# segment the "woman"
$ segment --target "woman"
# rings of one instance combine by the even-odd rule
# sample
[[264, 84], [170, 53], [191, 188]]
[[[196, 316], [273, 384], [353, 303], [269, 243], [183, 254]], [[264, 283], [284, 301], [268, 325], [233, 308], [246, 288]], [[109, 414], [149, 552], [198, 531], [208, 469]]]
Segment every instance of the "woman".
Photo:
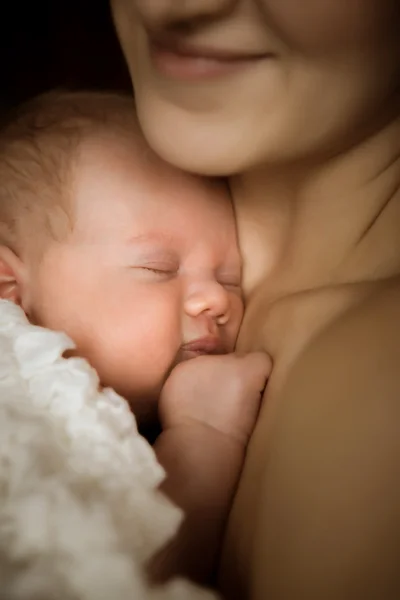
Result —
[[400, 598], [400, 576], [397, 565], [400, 537], [400, 434], [400, 379], [397, 357], [400, 351], [400, 35], [400, 5], [396, 0], [114, 0], [114, 18], [134, 84], [140, 121], [149, 142], [162, 157], [181, 168], [207, 175], [229, 176], [243, 255], [247, 310], [238, 347], [245, 350], [265, 349], [273, 357], [274, 367], [229, 523], [221, 568], [222, 587], [241, 598], [280, 600], [355, 600]]

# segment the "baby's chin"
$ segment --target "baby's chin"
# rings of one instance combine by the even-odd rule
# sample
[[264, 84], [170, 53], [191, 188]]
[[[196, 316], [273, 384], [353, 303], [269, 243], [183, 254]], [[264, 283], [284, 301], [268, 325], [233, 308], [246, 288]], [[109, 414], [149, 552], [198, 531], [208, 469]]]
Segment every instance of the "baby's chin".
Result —
[[128, 400], [130, 408], [136, 419], [139, 433], [149, 441], [149, 443], [153, 444], [161, 431], [160, 423], [158, 417], [158, 399], [148, 397], [144, 399], [143, 397], [140, 399], [132, 399]]
[[130, 389], [119, 389], [115, 387], [115, 391], [127, 401], [136, 421], [139, 433], [145, 437], [150, 443], [154, 442], [160, 430], [158, 414], [158, 403], [161, 390], [156, 389], [149, 391], [142, 390], [139, 392], [135, 390], [134, 392]]
[[123, 378], [120, 372], [118, 378], [114, 377], [105, 381], [105, 378], [100, 377], [103, 386], [113, 388], [116, 393], [126, 400], [135, 418], [140, 433], [150, 441], [150, 437], [155, 439], [155, 432], [160, 432], [158, 413], [158, 405], [161, 392], [164, 384], [169, 374], [170, 370], [157, 382], [152, 386], [138, 386], [136, 378], [134, 373], [130, 373], [129, 377]]
[[135, 379], [134, 374], [129, 374], [129, 377], [123, 378], [119, 372], [118, 377], [108, 378], [100, 377], [102, 387], [110, 387], [128, 402], [130, 408], [136, 419], [138, 425], [154, 423], [158, 418], [158, 403], [163, 383], [150, 387], [137, 385]]
[[126, 398], [138, 424], [141, 425], [150, 424], [158, 420], [158, 398], [150, 397], [143, 397], [143, 396], [139, 398], [135, 397], [130, 397]]

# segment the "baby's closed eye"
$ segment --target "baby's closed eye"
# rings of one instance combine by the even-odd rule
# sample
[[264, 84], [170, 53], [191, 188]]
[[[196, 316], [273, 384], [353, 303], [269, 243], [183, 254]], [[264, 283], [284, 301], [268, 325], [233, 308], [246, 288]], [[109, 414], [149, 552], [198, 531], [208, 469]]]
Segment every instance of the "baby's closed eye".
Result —
[[219, 273], [216, 278], [219, 284], [225, 288], [234, 291], [241, 291], [242, 286], [241, 285], [241, 275], [236, 273]]
[[142, 274], [162, 278], [170, 278], [175, 276], [178, 272], [178, 268], [175, 264], [169, 263], [148, 263], [132, 267], [137, 270], [140, 270]]

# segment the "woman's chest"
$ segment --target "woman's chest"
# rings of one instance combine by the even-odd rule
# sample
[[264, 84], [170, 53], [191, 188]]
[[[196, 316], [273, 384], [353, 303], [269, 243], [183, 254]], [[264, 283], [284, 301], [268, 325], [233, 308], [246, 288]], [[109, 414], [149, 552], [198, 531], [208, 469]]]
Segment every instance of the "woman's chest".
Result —
[[261, 416], [263, 417], [272, 410], [286, 381], [288, 373], [298, 358], [310, 342], [344, 313], [356, 306], [376, 288], [372, 284], [355, 284], [323, 288], [295, 293], [271, 300], [266, 290], [260, 289], [248, 302], [237, 345], [237, 350], [245, 352], [262, 350], [268, 353], [273, 361], [273, 367], [268, 386]]
[[269, 441], [279, 407], [281, 393], [291, 369], [301, 354], [316, 336], [344, 313], [361, 302], [374, 289], [369, 285], [352, 285], [299, 293], [271, 302], [267, 293], [258, 292], [248, 303], [238, 343], [238, 350], [242, 351], [263, 350], [270, 354], [273, 360], [273, 369], [264, 397], [259, 419], [249, 446], [246, 463], [244, 468], [228, 526], [226, 541], [223, 555], [222, 572], [232, 572], [231, 568], [233, 564], [239, 567], [242, 573], [238, 572], [234, 587], [238, 589], [251, 568], [253, 544], [257, 524], [258, 500], [266, 471], [269, 448]]

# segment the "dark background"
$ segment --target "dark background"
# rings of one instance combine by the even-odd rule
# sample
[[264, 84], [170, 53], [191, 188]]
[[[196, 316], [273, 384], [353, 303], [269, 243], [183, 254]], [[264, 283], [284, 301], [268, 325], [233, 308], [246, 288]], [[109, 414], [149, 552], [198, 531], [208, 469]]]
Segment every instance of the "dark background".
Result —
[[0, 18], [0, 111], [4, 113], [9, 108], [32, 96], [54, 87], [66, 87], [74, 89], [109, 89], [130, 91], [130, 81], [113, 27], [108, 0], [2, 0]]

